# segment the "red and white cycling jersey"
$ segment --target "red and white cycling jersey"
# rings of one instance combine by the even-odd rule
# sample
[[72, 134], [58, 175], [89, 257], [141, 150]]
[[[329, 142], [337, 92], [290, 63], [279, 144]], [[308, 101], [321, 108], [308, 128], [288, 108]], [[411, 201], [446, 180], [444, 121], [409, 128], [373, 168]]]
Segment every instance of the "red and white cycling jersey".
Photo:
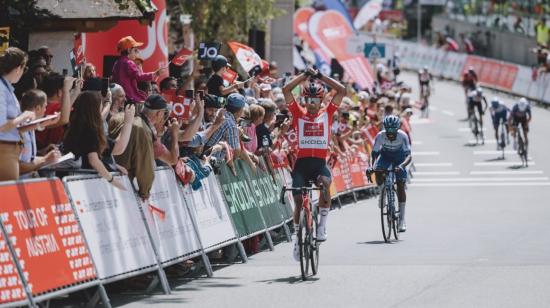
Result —
[[331, 125], [333, 121], [333, 114], [337, 111], [338, 107], [331, 102], [327, 107], [323, 108], [315, 115], [308, 114], [306, 110], [293, 101], [288, 107], [293, 116], [293, 122], [292, 127], [296, 130], [298, 138], [298, 158], [311, 157], [326, 159], [330, 143]]

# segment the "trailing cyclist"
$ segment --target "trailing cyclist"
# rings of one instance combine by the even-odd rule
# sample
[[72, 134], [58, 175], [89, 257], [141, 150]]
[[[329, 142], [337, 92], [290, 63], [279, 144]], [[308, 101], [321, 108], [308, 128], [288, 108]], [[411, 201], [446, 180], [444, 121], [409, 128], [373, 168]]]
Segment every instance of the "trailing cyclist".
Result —
[[517, 137], [516, 139], [517, 128], [520, 124], [522, 126], [524, 137], [526, 150], [528, 146], [528, 141], [529, 123], [531, 122], [532, 118], [531, 108], [529, 103], [526, 98], [523, 97], [512, 107], [511, 114], [509, 119], [509, 123], [514, 141], [513, 146], [514, 150], [517, 150]]
[[[311, 180], [318, 186], [322, 184], [323, 190], [319, 199], [320, 212], [320, 220], [317, 232], [317, 241], [321, 242], [327, 240], [326, 224], [331, 202], [329, 188], [332, 178], [331, 174], [326, 162], [329, 153], [331, 126], [333, 117], [346, 93], [346, 88], [338, 82], [313, 69], [309, 68], [306, 72], [297, 76], [282, 88], [289, 110], [293, 115], [293, 124], [298, 136], [298, 149], [297, 158], [292, 173], [293, 187], [306, 187]], [[294, 191], [293, 196], [295, 201], [294, 218], [294, 229], [298, 231], [302, 199], [300, 191]], [[301, 95], [305, 101], [305, 108], [300, 106], [293, 95], [292, 90], [302, 83], [302, 91]], [[323, 83], [336, 92], [333, 98], [326, 106], [321, 105], [326, 94]], [[300, 261], [297, 237], [293, 236], [293, 255], [296, 261]]]
[[468, 71], [464, 73], [462, 80], [462, 84], [466, 98], [466, 107], [468, 110], [468, 101], [470, 93], [476, 89], [477, 89], [478, 85], [478, 78], [476, 73], [473, 67], [471, 65], [468, 69]]
[[418, 72], [418, 76], [420, 91], [420, 97], [423, 105], [422, 106], [421, 110], [424, 111], [428, 106], [428, 99], [431, 93], [430, 88], [430, 82], [432, 81], [433, 77], [431, 73], [429, 72], [428, 67], [425, 66], [423, 69]]
[[[509, 130], [508, 123], [508, 119], [510, 115], [510, 109], [500, 101], [498, 97], [493, 97], [491, 103], [490, 112], [493, 124], [495, 135], [495, 140], [497, 140], [497, 150], [500, 150], [504, 145], [508, 143], [508, 134]], [[499, 139], [498, 132], [499, 127], [500, 123], [504, 123], [506, 131], [506, 141]]]
[[475, 90], [470, 92], [468, 99], [468, 117], [471, 125], [474, 118], [476, 110], [477, 108], [479, 124], [480, 126], [476, 128], [474, 123], [474, 125], [470, 127], [478, 132], [474, 131], [474, 135], [479, 134], [482, 136], [482, 143], [484, 143], [483, 138], [483, 116], [488, 106], [487, 100], [483, 94], [483, 90], [479, 87]]
[[400, 128], [400, 120], [397, 116], [391, 115], [384, 118], [383, 123], [384, 130], [377, 134], [372, 151], [372, 159], [374, 167], [367, 170], [368, 176], [374, 171], [376, 178], [377, 185], [383, 185], [384, 181], [381, 174], [377, 171], [387, 170], [391, 168], [395, 171], [397, 186], [397, 193], [399, 205], [399, 232], [406, 232], [406, 226], [405, 219], [406, 197], [405, 184], [407, 180], [407, 175], [406, 166], [410, 164], [412, 160], [409, 140], [407, 136]]

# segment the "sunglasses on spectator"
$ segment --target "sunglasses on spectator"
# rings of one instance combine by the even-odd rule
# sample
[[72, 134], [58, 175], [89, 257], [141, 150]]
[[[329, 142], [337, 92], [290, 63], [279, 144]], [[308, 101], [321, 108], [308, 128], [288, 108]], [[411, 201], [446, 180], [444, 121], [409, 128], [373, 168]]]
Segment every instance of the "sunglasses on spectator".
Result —
[[317, 98], [307, 97], [305, 99], [306, 103], [313, 104], [319, 104], [321, 102], [321, 98]]

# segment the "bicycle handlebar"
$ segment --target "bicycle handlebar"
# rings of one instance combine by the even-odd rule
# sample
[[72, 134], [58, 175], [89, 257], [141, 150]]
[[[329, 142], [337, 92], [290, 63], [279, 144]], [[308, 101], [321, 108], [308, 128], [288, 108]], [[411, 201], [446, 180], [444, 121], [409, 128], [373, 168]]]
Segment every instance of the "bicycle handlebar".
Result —
[[280, 198], [280, 202], [283, 204], [287, 204], [285, 202], [284, 196], [285, 192], [290, 191], [299, 191], [303, 193], [309, 191], [315, 191], [313, 190], [321, 191], [324, 189], [322, 184], [318, 187], [289, 187], [283, 186], [281, 190]]

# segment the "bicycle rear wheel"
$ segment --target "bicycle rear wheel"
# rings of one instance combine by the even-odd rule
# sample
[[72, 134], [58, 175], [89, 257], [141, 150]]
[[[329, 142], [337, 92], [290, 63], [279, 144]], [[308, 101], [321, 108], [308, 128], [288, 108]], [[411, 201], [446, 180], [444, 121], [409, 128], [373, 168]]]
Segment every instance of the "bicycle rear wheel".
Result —
[[518, 129], [517, 133], [518, 143], [518, 154], [520, 157], [523, 166], [527, 166], [527, 152], [525, 147], [525, 143], [523, 139], [523, 131], [522, 129]]
[[310, 258], [312, 273], [313, 276], [317, 274], [318, 273], [319, 261], [319, 252], [320, 246], [316, 239], [313, 238], [313, 234], [317, 234], [318, 222], [318, 217], [317, 210], [314, 210], [313, 217], [313, 230], [312, 230], [310, 238], [311, 240], [309, 244], [310, 248]]
[[309, 266], [310, 256], [308, 244], [308, 240], [309, 234], [307, 226], [306, 217], [305, 219], [304, 211], [302, 211], [301, 216], [299, 229], [297, 234], [298, 238], [298, 242], [300, 255], [300, 263], [302, 280], [306, 280], [309, 273]]
[[386, 187], [383, 187], [380, 194], [379, 203], [381, 214], [381, 221], [383, 237], [385, 242], [389, 243], [391, 239], [391, 231], [392, 233], [391, 226], [392, 228], [391, 221], [391, 216], [390, 214], [388, 196]]

